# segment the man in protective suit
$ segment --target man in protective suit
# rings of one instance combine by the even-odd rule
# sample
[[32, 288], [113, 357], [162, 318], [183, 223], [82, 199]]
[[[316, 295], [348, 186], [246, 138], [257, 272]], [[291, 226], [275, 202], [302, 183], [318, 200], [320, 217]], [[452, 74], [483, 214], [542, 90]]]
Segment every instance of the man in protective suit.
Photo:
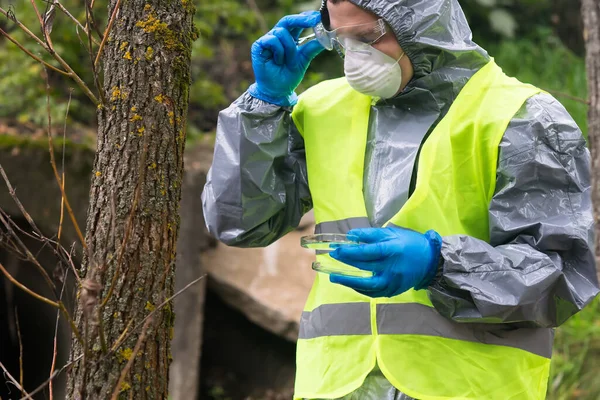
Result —
[[[363, 244], [336, 248], [330, 255], [332, 259], [371, 273], [369, 277], [318, 274], [302, 315], [297, 350], [296, 399], [499, 399], [545, 399], [554, 329], [589, 303], [598, 292], [593, 249], [593, 221], [590, 188], [590, 156], [580, 130], [560, 103], [542, 90], [505, 76], [487, 52], [472, 41], [471, 32], [457, 0], [325, 0], [320, 11], [283, 17], [272, 30], [253, 44], [251, 53], [256, 82], [219, 117], [214, 159], [203, 195], [204, 214], [210, 232], [228, 245], [244, 247], [266, 246], [297, 227], [302, 216], [314, 207], [317, 233], [351, 233]], [[310, 63], [324, 49], [337, 51], [344, 61], [345, 77], [319, 83], [298, 97], [294, 92]], [[304, 42], [298, 37], [305, 28], [314, 28], [317, 40]]]

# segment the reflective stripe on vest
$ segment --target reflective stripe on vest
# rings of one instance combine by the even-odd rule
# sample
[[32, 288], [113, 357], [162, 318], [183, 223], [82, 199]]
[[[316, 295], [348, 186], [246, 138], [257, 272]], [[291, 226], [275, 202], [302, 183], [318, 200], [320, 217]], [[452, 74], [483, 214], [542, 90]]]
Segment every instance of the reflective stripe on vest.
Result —
[[[506, 400], [540, 400], [545, 397], [552, 344], [552, 329], [518, 329], [510, 326], [457, 323], [447, 320], [433, 308], [425, 290], [411, 290], [396, 297], [371, 299], [343, 286], [332, 284], [327, 275], [317, 274], [303, 313], [297, 349], [297, 365], [295, 398], [339, 398], [360, 387], [364, 379], [377, 363], [388, 380], [403, 393], [421, 400]], [[541, 90], [505, 76], [492, 60], [470, 79], [456, 98], [445, 117], [441, 120], [421, 147], [414, 192], [394, 217], [387, 223], [423, 232], [433, 228], [442, 235], [467, 235], [489, 242], [488, 207], [495, 190], [498, 147], [509, 122], [527, 99]], [[321, 83], [303, 93], [291, 116], [305, 141], [309, 185], [319, 233], [345, 233], [352, 228], [369, 227], [363, 192], [363, 176], [369, 116], [372, 99], [355, 91], [342, 78]]]
[[[552, 329], [533, 328], [529, 329], [514, 329], [501, 324], [465, 324], [455, 323], [443, 317], [434, 308], [416, 303], [402, 303], [398, 304], [378, 304], [376, 317], [378, 335], [407, 335], [411, 334], [446, 337], [445, 338], [518, 348], [543, 357], [550, 358], [554, 333]], [[341, 304], [324, 304], [309, 312], [305, 311], [302, 315], [299, 339], [312, 339], [324, 336], [347, 335], [372, 335], [369, 303], [343, 303]]]

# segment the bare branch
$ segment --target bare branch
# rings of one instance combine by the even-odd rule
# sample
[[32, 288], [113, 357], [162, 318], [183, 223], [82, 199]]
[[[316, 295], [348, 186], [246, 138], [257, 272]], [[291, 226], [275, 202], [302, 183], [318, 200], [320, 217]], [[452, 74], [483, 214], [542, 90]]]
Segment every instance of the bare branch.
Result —
[[139, 166], [140, 174], [135, 190], [133, 202], [122, 243], [120, 247], [114, 274], [108, 292], [102, 302], [100, 308], [103, 309], [108, 302], [112, 294], [120, 273], [121, 265], [126, 245], [133, 227], [133, 220], [138, 203], [142, 185], [145, 177], [146, 169], [145, 167], [148, 151], [149, 134], [144, 137], [144, 145], [142, 154], [140, 158], [140, 162]]
[[21, 398], [20, 400], [24, 400], [31, 399], [31, 397], [40, 392], [51, 382], [57, 377], [65, 370], [81, 360], [84, 357], [81, 355], [76, 358], [70, 362], [61, 367], [59, 370], [55, 371], [53, 375], [47, 380], [41, 384], [34, 390], [33, 390], [29, 396]]
[[22, 241], [15, 233], [12, 229], [11, 224], [7, 222], [6, 218], [0, 212], [0, 220], [14, 239], [16, 243], [20, 245], [22, 249], [27, 256], [27, 260], [31, 262], [35, 265], [46, 281], [50, 289], [54, 291], [56, 298], [57, 296], [56, 288], [52, 280], [43, 266], [39, 262], [35, 256], [31, 253], [26, 245]]
[[34, 0], [31, 0], [31, 2], [32, 6], [35, 11], [37, 17], [41, 28], [42, 26], [43, 28], [43, 21], [39, 11], [36, 4]]
[[[69, 93], [69, 97], [65, 114], [63, 134], [62, 162], [61, 163], [62, 187], [62, 191], [64, 191], [66, 177], [65, 176], [65, 164], [66, 142], [66, 137], [67, 123], [68, 115], [72, 98], [73, 89], [70, 87]], [[59, 243], [61, 235], [63, 219], [64, 215], [64, 199], [65, 198], [61, 197], [61, 204], [59, 226], [57, 240]]]
[[111, 15], [111, 17], [108, 24], [102, 39], [94, 64], [95, 66], [98, 65], [102, 52], [109, 35], [111, 29], [113, 25], [121, 3], [121, 0], [117, 0], [116, 4]]
[[247, 0], [248, 5], [255, 15], [259, 23], [261, 30], [265, 32], [268, 31], [268, 26], [265, 18], [257, 4], [255, 0]]
[[[23, 349], [21, 333], [19, 320], [18, 315], [17, 307], [15, 307], [15, 317], [17, 332], [19, 347], [19, 380], [21, 387], [22, 388], [24, 387], [23, 382], [24, 378], [23, 369]], [[25, 391], [22, 389], [21, 394], [25, 396]]]
[[59, 308], [59, 304], [53, 301], [34, 292], [19, 282], [11, 275], [8, 272], [0, 262], [0, 270], [6, 277], [10, 281], [16, 286], [27, 293], [39, 300], [54, 307]]
[[116, 400], [121, 390], [120, 389], [124, 381], [125, 377], [129, 371], [145, 339], [148, 327], [152, 321], [152, 318], [148, 318], [143, 327], [139, 338], [135, 346], [132, 354], [125, 367], [121, 372], [120, 376], [115, 387], [112, 395], [110, 400]]
[[[29, 36], [34, 39], [37, 43], [41, 45], [43, 49], [47, 51], [67, 72], [70, 76], [90, 99], [96, 105], [100, 104], [98, 100], [85, 83], [74, 71], [67, 62], [46, 43], [30, 31], [27, 27], [17, 20], [13, 19], [14, 23]], [[0, 6], [0, 13], [4, 14], [5, 16], [9, 17], [9, 13]]]
[[[66, 15], [73, 21], [77, 24], [77, 26], [86, 32], [86, 28], [67, 10], [58, 0], [54, 0], [53, 3], [55, 5]], [[99, 45], [99, 43], [96, 38], [94, 38], [90, 33], [91, 39], [95, 45]]]
[[590, 105], [590, 101], [564, 92], [552, 90], [549, 90], [545, 89], [545, 91], [553, 95], [558, 97], [562, 97], [581, 103], [589, 106]]
[[[46, 237], [39, 231], [35, 225], [31, 226], [34, 230], [34, 235], [24, 230], [10, 219], [8, 215], [0, 209], [0, 216], [3, 216], [11, 226], [22, 234], [35, 240], [54, 245], [57, 247], [50, 246], [57, 258], [66, 264], [70, 266], [78, 282], [82, 281], [75, 266], [73, 261], [71, 252], [67, 252], [58, 242]], [[25, 253], [21, 253], [18, 249], [10, 249], [13, 251], [17, 251], [18, 255], [24, 255], [20, 258], [28, 262], [29, 259]]]
[[62, 74], [66, 76], [71, 77], [70, 73], [62, 70], [53, 66], [32, 53], [23, 46], [15, 39], [6, 32], [0, 28], [0, 34], [4, 36], [13, 43], [21, 50], [35, 60], [43, 64], [54, 71]]
[[132, 319], [128, 324], [124, 332], [120, 336], [116, 343], [113, 345], [109, 354], [113, 352], [124, 343], [126, 339], [142, 325], [147, 319], [151, 317], [157, 312], [163, 308], [168, 303], [173, 300], [192, 286], [207, 276], [206, 273], [188, 284], [183, 288], [167, 299], [159, 305], [144, 318], [138, 325], [134, 327], [132, 331], [126, 334], [124, 334], [127, 330], [131, 324]]
[[95, 85], [99, 94], [100, 98], [102, 104], [106, 104], [106, 100], [104, 96], [104, 92], [100, 83], [95, 62], [93, 55], [93, 48], [91, 38], [92, 38], [91, 27], [93, 23], [93, 18], [91, 14], [91, 10], [89, 6], [88, 0], [84, 0], [85, 5], [86, 21], [86, 25], [88, 28], [86, 32], [88, 39], [88, 44], [90, 60], [91, 67]]
[[51, 160], [50, 161], [56, 180], [61, 191], [62, 198], [67, 208], [68, 213], [78, 236], [81, 243], [84, 248], [88, 248], [83, 235], [76, 220], [65, 191], [64, 186], [58, 172], [55, 159], [51, 128], [50, 99], [50, 89], [47, 71], [44, 76], [46, 83], [46, 98], [48, 122], [48, 128], [47, 132], [50, 156]]
[[4, 372], [5, 376], [9, 376], [8, 377], [12, 384], [16, 387], [23, 393], [25, 397], [22, 399], [26, 399], [33, 400], [31, 397], [24, 389], [9, 372], [4, 365], [0, 361], [0, 367]]
[[[57, 343], [58, 329], [60, 318], [60, 310], [58, 310], [56, 316], [55, 329], [54, 333], [53, 344], [53, 356], [51, 365], [49, 385], [49, 400], [53, 400], [53, 382], [52, 377], [54, 373], [56, 363], [57, 351]], [[60, 297], [61, 301], [63, 296], [66, 284], [68, 277], [68, 269], [65, 276], [63, 280]]]

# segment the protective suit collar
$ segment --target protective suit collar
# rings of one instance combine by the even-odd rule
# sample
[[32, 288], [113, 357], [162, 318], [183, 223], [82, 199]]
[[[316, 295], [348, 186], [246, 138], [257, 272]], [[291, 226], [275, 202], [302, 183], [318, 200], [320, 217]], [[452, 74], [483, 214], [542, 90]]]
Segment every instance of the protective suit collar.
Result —
[[[472, 75], [488, 62], [490, 58], [486, 51], [472, 41], [472, 33], [465, 16], [457, 0], [347, 0], [385, 20], [395, 34], [400, 45], [412, 62], [414, 69], [414, 77], [402, 93], [385, 103], [394, 102], [401, 99], [414, 88], [421, 88], [432, 92], [442, 109], [452, 101]], [[324, 0], [322, 6], [323, 23], [328, 25], [329, 19], [326, 7], [328, 1]]]

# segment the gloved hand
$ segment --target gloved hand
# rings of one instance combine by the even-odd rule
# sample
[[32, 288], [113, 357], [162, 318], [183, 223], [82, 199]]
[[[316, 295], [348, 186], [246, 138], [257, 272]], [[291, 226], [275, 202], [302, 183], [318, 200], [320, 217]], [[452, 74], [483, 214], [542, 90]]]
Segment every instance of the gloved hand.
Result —
[[254, 42], [251, 49], [251, 58], [256, 81], [249, 89], [249, 93], [255, 97], [273, 104], [284, 106], [293, 106], [297, 101], [297, 97], [294, 91], [301, 82], [310, 63], [324, 48], [317, 40], [312, 40], [298, 47], [296, 43], [303, 29], [313, 27], [319, 23], [321, 19], [320, 13], [316, 11], [303, 14], [284, 16], [271, 31]]
[[428, 287], [435, 276], [440, 262], [442, 241], [440, 235], [432, 230], [422, 234], [408, 229], [393, 227], [373, 228], [351, 230], [347, 234], [357, 236], [364, 244], [353, 246], [340, 246], [329, 254], [332, 258], [363, 270], [371, 271], [375, 274], [369, 278], [343, 276], [335, 274], [330, 275], [330, 282], [344, 285], [370, 297], [390, 297], [398, 295], [412, 288], [419, 290]]

